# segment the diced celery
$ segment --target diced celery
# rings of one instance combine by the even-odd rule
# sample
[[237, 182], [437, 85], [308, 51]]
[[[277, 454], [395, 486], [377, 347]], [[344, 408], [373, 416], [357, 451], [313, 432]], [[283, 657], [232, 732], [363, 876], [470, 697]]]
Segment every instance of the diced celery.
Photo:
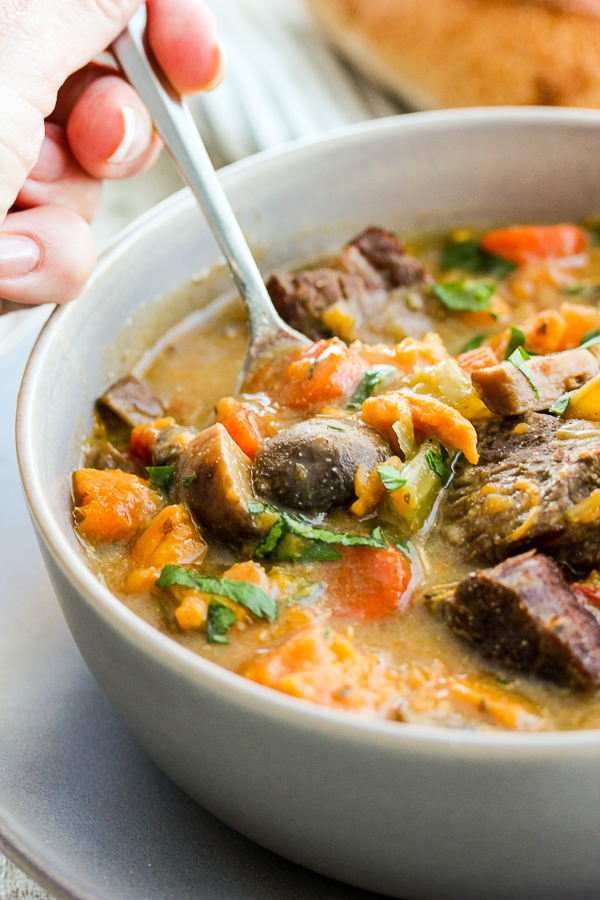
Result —
[[437, 496], [442, 488], [441, 477], [430, 467], [426, 454], [430, 450], [440, 453], [440, 445], [435, 441], [430, 440], [424, 443], [416, 454], [401, 470], [402, 477], [406, 479], [405, 484], [389, 495], [389, 502], [411, 531], [415, 531], [422, 526], [430, 512]]
[[407, 408], [402, 410], [397, 420], [392, 427], [398, 441], [401, 457], [406, 461], [410, 460], [415, 455], [417, 448], [412, 420], [411, 411]]

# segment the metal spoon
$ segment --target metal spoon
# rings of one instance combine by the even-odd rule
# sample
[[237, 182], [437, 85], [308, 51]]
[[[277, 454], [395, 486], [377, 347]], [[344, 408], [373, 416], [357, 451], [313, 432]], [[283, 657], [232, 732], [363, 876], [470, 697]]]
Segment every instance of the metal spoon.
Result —
[[155, 126], [183, 179], [193, 192], [224, 254], [246, 307], [249, 327], [249, 342], [238, 385], [242, 386], [260, 359], [277, 345], [304, 346], [310, 343], [308, 339], [288, 326], [279, 316], [274, 308], [259, 271], [233, 211], [222, 188], [186, 103], [172, 88], [158, 64], [148, 44], [145, 33], [146, 13], [143, 3], [125, 29], [112, 44], [110, 49], [124, 75], [146, 104]]

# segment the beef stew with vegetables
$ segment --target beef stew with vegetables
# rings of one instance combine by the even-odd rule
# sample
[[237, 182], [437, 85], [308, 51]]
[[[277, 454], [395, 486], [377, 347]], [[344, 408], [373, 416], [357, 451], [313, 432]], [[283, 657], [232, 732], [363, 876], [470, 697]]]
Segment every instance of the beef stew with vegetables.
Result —
[[581, 225], [515, 226], [479, 234], [467, 230], [415, 239], [409, 251], [397, 235], [370, 226], [330, 259], [302, 271], [271, 273], [266, 285], [280, 314], [315, 343], [265, 359], [240, 395], [231, 395], [245, 348], [245, 324], [237, 307], [177, 336], [156, 355], [142, 377], [125, 376], [98, 398], [96, 425], [73, 483], [75, 529], [97, 574], [133, 611], [190, 649], [261, 684], [314, 703], [399, 722], [455, 727], [533, 731], [600, 727], [600, 230], [596, 222]]

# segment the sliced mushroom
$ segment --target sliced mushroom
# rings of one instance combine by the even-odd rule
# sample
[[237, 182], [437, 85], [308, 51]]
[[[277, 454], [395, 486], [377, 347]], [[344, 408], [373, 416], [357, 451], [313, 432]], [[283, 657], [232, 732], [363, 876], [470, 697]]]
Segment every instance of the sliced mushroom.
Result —
[[274, 437], [262, 444], [257, 453], [253, 471], [254, 488], [259, 495], [297, 509], [327, 510], [334, 506], [349, 503], [355, 497], [354, 480], [359, 464], [370, 468], [386, 460], [392, 452], [386, 441], [373, 429], [354, 419], [322, 416], [314, 418], [278, 432]]
[[176, 469], [176, 488], [179, 499], [187, 504], [195, 517], [219, 540], [237, 545], [263, 537], [276, 520], [276, 514], [268, 512], [257, 513], [250, 510], [252, 501], [256, 502], [251, 483], [251, 461], [236, 444], [222, 425], [218, 423], [203, 431], [186, 445], [179, 456]]

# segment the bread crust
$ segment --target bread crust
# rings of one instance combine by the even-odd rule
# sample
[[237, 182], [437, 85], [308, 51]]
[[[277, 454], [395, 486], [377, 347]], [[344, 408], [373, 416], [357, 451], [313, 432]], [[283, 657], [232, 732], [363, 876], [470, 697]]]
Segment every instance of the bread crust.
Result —
[[491, 105], [543, 105], [600, 108], [600, 0], [306, 0], [327, 31], [332, 42], [360, 68], [417, 109]]

